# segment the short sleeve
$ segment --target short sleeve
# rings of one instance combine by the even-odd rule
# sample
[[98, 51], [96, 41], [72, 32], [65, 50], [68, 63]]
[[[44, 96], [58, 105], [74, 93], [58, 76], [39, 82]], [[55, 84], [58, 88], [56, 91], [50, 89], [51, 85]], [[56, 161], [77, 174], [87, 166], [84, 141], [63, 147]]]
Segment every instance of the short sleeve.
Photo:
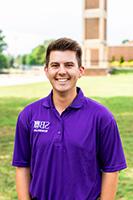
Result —
[[30, 149], [30, 134], [28, 126], [28, 121], [25, 113], [23, 111], [19, 116], [17, 121], [16, 128], [15, 142], [14, 146], [14, 150], [12, 164], [13, 166], [24, 167], [29, 167], [30, 165], [31, 150]]
[[99, 154], [101, 170], [105, 172], [112, 172], [121, 170], [127, 167], [126, 164], [126, 162], [122, 146], [122, 144], [119, 132], [118, 127], [116, 123], [115, 119], [113, 119], [101, 130], [100, 135], [99, 150]]

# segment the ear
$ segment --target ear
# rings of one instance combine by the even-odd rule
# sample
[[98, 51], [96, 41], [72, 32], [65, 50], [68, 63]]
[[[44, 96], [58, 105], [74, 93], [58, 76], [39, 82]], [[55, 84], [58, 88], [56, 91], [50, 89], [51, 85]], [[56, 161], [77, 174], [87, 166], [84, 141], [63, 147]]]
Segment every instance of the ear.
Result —
[[79, 78], [83, 76], [84, 74], [84, 70], [85, 70], [83, 66], [80, 66], [79, 71], [80, 71], [79, 76]]
[[44, 71], [47, 77], [48, 77], [48, 67], [46, 66], [44, 66]]

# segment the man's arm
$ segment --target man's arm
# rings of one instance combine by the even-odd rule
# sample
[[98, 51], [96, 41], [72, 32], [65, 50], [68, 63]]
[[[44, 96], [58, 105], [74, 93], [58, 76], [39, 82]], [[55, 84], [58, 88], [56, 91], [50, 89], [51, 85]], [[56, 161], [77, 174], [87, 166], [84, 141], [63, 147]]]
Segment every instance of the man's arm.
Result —
[[17, 167], [16, 170], [16, 188], [18, 196], [18, 200], [31, 200], [29, 192], [30, 178], [30, 168], [21, 167]]
[[107, 173], [103, 172], [102, 177], [102, 184], [101, 193], [100, 200], [115, 200], [116, 190], [117, 192], [118, 177], [119, 172], [118, 171], [116, 172], [109, 172]]

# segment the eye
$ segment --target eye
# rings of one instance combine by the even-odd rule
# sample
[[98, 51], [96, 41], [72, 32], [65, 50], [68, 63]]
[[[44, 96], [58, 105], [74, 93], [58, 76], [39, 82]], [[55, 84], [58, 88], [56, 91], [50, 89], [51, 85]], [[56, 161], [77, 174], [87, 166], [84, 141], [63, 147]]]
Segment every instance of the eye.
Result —
[[65, 65], [66, 69], [67, 67], [68, 69], [73, 67], [75, 65], [72, 63], [66, 63]]
[[59, 65], [57, 64], [53, 64], [50, 66], [52, 69], [56, 69], [59, 68]]

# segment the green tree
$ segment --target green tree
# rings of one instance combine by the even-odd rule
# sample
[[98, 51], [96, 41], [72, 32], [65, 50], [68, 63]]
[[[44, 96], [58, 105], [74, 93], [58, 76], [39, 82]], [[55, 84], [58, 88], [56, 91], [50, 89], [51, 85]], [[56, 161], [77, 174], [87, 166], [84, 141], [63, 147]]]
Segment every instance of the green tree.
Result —
[[46, 40], [42, 43], [44, 44], [39, 45], [32, 50], [31, 54], [28, 55], [27, 60], [27, 64], [32, 65], [43, 65], [45, 62], [46, 49], [50, 42], [53, 41], [52, 39], [50, 40]]
[[32, 54], [31, 52], [33, 58], [35, 62], [34, 64], [37, 65], [43, 65], [45, 60], [45, 51], [46, 51], [44, 46], [42, 45], [40, 45], [38, 46], [32, 50]]
[[0, 54], [0, 70], [4, 68], [8, 68], [8, 61], [6, 56], [2, 54]]
[[6, 49], [7, 45], [5, 41], [4, 42], [5, 37], [5, 35], [4, 37], [1, 29], [0, 31], [0, 54]]
[[32, 54], [28, 54], [26, 60], [26, 64], [29, 65], [35, 65], [36, 62], [35, 59]]
[[27, 55], [25, 53], [22, 57], [21, 61], [22, 63], [22, 65], [26, 65], [27, 63], [26, 64]]
[[0, 70], [4, 68], [7, 68], [8, 66], [8, 61], [7, 57], [3, 54], [3, 51], [6, 49], [7, 45], [4, 40], [5, 36], [4, 37], [1, 29], [0, 32]]
[[15, 58], [15, 62], [18, 66], [21, 65], [31, 65], [29, 66], [36, 65], [44, 65], [45, 61], [45, 59], [46, 49], [48, 45], [52, 40], [45, 40], [44, 43], [37, 46], [33, 49], [32, 48], [32, 52], [30, 54], [18, 55], [16, 59]]

